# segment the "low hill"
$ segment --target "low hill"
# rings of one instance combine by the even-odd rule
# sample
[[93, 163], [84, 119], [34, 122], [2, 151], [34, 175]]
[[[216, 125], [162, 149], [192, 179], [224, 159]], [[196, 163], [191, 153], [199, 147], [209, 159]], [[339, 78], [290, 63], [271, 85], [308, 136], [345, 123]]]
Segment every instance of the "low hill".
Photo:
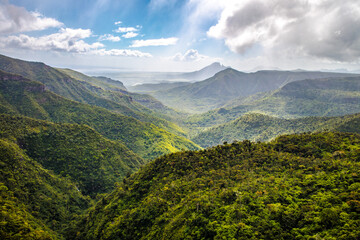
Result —
[[128, 178], [112, 193], [100, 200], [76, 228], [78, 239], [255, 239], [359, 239], [360, 205], [359, 201], [360, 187], [359, 179], [360, 135], [339, 133], [319, 133], [282, 136], [269, 143], [254, 143], [247, 141], [224, 145], [197, 152], [189, 151], [171, 154], [159, 158]]
[[154, 96], [165, 104], [176, 109], [192, 112], [204, 112], [222, 106], [231, 100], [240, 97], [244, 97], [261, 92], [271, 91], [279, 88], [290, 82], [307, 79], [327, 78], [332, 77], [355, 76], [351, 74], [318, 72], [269, 71], [260, 71], [253, 73], [248, 73], [240, 72], [230, 68], [228, 68], [216, 74], [212, 77], [206, 80], [200, 82], [196, 82], [189, 85], [174, 88], [164, 91], [159, 91], [152, 94]]
[[228, 122], [233, 120], [249, 112], [256, 112], [284, 118], [293, 118], [311, 116], [339, 116], [356, 113], [360, 113], [360, 77], [344, 77], [340, 78], [335, 78], [319, 79], [296, 81], [288, 84], [279, 89], [272, 92], [263, 93], [244, 98], [233, 100], [225, 107], [210, 111], [206, 113], [192, 116], [188, 119], [187, 124], [193, 128], [200, 127], [209, 127]]
[[128, 148], [148, 160], [163, 154], [181, 150], [182, 149], [198, 149], [198, 146], [185, 138], [177, 136], [151, 124], [138, 121], [134, 118], [111, 112], [106, 109], [77, 102], [66, 99], [47, 90], [44, 85], [38, 82], [32, 81], [21, 76], [0, 72], [0, 113], [15, 114], [19, 114], [35, 118], [61, 123], [68, 123], [85, 124], [91, 127], [104, 136], [113, 140], [119, 140], [125, 144]]
[[360, 133], [360, 114], [348, 115], [340, 117], [309, 117], [294, 119], [284, 119], [265, 115], [257, 113], [249, 113], [234, 120], [216, 127], [211, 128], [200, 133], [191, 139], [193, 142], [197, 143], [204, 148], [221, 144], [224, 142], [229, 142], [246, 140], [257, 141], [268, 141], [280, 135], [286, 134], [308, 132], [331, 131], [342, 131], [347, 132]]

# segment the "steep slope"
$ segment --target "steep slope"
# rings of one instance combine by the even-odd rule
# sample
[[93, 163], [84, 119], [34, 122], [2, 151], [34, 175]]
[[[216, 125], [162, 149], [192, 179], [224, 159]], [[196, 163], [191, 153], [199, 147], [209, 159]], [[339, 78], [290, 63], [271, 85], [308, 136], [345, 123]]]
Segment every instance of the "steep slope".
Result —
[[359, 203], [360, 185], [359, 179], [360, 135], [333, 133], [320, 133], [283, 136], [270, 143], [252, 143], [247, 141], [219, 146], [207, 150], [195, 152], [190, 151], [172, 154], [157, 159], [124, 181], [114, 192], [100, 201], [81, 222], [77, 229], [79, 239], [237, 239], [358, 239], [360, 235], [359, 227], [360, 219]]
[[194, 128], [199, 127], [210, 127], [218, 124], [222, 124], [235, 119], [249, 112], [258, 112], [274, 116], [286, 118], [291, 118], [311, 116], [339, 116], [356, 113], [360, 112], [360, 77], [345, 77], [341, 78], [336, 78], [320, 79], [296, 81], [288, 84], [278, 90], [249, 97], [248, 99], [239, 99], [238, 105], [234, 99], [229, 106], [218, 109], [202, 114], [191, 116], [186, 124]]
[[57, 70], [66, 74], [70, 76], [75, 79], [84, 81], [90, 83], [95, 86], [99, 87], [105, 90], [118, 91], [126, 91], [126, 87], [124, 85], [121, 81], [117, 81], [110, 78], [104, 77], [98, 76], [100, 77], [91, 77], [71, 69], [62, 69], [58, 68]]
[[249, 113], [234, 120], [216, 127], [211, 128], [200, 133], [191, 139], [194, 142], [203, 147], [208, 147], [218, 145], [224, 142], [229, 142], [246, 140], [259, 141], [268, 141], [280, 135], [285, 134], [306, 132], [333, 131], [342, 131], [347, 132], [360, 133], [360, 114], [348, 115], [341, 117], [310, 117], [294, 119], [286, 119], [278, 118], [256, 113]]
[[2, 113], [15, 114], [21, 114], [30, 117], [62, 123], [68, 123], [85, 124], [93, 128], [101, 134], [110, 139], [122, 141], [127, 147], [144, 158], [149, 159], [168, 153], [185, 149], [198, 149], [198, 146], [185, 138], [177, 136], [157, 127], [153, 124], [141, 122], [133, 118], [111, 112], [103, 108], [88, 105], [68, 100], [51, 92], [45, 90], [45, 86], [39, 82], [35, 82], [17, 75], [0, 72], [0, 110]]
[[67, 179], [58, 177], [33, 160], [13, 141], [1, 138], [0, 141], [0, 196], [1, 208], [0, 215], [1, 219], [0, 226], [0, 235], [1, 239], [62, 239], [62, 235], [71, 227], [73, 221], [90, 206], [90, 200], [81, 195], [76, 186]]
[[269, 91], [277, 89], [290, 82], [307, 79], [311, 79], [331, 77], [354, 76], [350, 74], [317, 72], [302, 72], [280, 71], [261, 71], [253, 73], [243, 73], [230, 68], [218, 73], [214, 76], [206, 80], [181, 87], [173, 88], [166, 91], [161, 91], [153, 93], [154, 96], [165, 104], [176, 109], [185, 110], [191, 112], [201, 112], [220, 107], [229, 101], [235, 98], [249, 96], [256, 93]]
[[5, 114], [0, 114], [0, 138], [14, 139], [29, 157], [41, 164], [44, 168], [51, 170], [56, 174], [64, 177], [68, 176], [73, 182], [77, 184], [78, 189], [85, 195], [96, 196], [96, 194], [108, 192], [113, 189], [114, 184], [122, 179], [128, 174], [137, 171], [145, 161], [135, 154], [122, 144], [118, 142], [108, 140], [90, 128], [84, 125], [68, 124], [55, 124], [50, 122], [37, 120], [30, 118], [18, 116], [12, 116]]
[[11, 73], [18, 74], [27, 78], [41, 82], [45, 85], [47, 89], [67, 98], [81, 102], [85, 102], [90, 104], [94, 103], [98, 99], [94, 99], [94, 95], [90, 93], [82, 83], [72, 78], [68, 75], [59, 71], [56, 69], [39, 62], [29, 62], [0, 55], [0, 70]]

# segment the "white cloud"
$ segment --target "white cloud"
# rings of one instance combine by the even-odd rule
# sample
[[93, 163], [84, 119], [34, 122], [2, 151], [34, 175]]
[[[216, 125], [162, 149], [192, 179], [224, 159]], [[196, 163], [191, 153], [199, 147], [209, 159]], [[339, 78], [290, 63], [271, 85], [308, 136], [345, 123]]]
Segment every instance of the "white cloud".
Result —
[[155, 39], [141, 40], [137, 40], [133, 41], [132, 45], [129, 47], [138, 47], [155, 46], [163, 46], [174, 45], [177, 43], [178, 39], [178, 38], [173, 37], [171, 38], [165, 38]]
[[10, 4], [6, 1], [0, 1], [0, 33], [7, 34], [40, 30], [42, 30], [53, 27], [60, 27], [64, 24], [60, 22], [53, 18], [49, 18], [45, 17], [39, 13], [35, 12], [28, 12], [25, 8], [16, 6]]
[[139, 29], [132, 27], [119, 27], [118, 29], [114, 30], [115, 32], [119, 33], [134, 32], [139, 31]]
[[187, 51], [186, 50], [185, 54], [178, 53], [174, 56], [171, 59], [175, 61], [183, 61], [187, 62], [192, 61], [197, 61], [208, 58], [209, 57], [199, 54], [197, 50], [193, 49], [191, 49]]
[[79, 29], [63, 28], [57, 33], [43, 36], [39, 37], [31, 37], [27, 35], [22, 34], [15, 36], [0, 37], [0, 47], [5, 48], [21, 48], [26, 49], [47, 51], [48, 50], [58, 51], [73, 52], [87, 52], [93, 49], [104, 47], [104, 45], [98, 42], [90, 44], [87, 43], [82, 40], [91, 36], [91, 30], [87, 29]]
[[106, 34], [101, 36], [100, 36], [98, 40], [101, 41], [108, 41], [117, 42], [121, 40], [122, 39], [118, 36], [114, 36], [110, 34]]
[[137, 34], [139, 33], [129, 32], [125, 33], [127, 34], [122, 35], [122, 37], [127, 38], [133, 38], [139, 35]]
[[116, 56], [135, 57], [151, 57], [153, 56], [149, 53], [145, 53], [140, 51], [135, 50], [123, 49], [113, 49], [109, 50], [101, 49], [97, 49], [99, 50], [94, 50], [89, 53], [92, 54], [104, 56]]
[[360, 28], [360, 5], [358, 1], [346, 0], [322, 0], [312, 1], [296, 0], [292, 1], [284, 0], [244, 0], [242, 1], [229, 1], [229, 3], [223, 10], [220, 18], [217, 24], [211, 27], [207, 33], [211, 37], [225, 40], [225, 44], [234, 52], [241, 54], [246, 53], [255, 48], [262, 48], [265, 54], [281, 54], [288, 57], [311, 57], [347, 62], [360, 60], [360, 31], [356, 31]]
[[122, 24], [122, 21], [118, 21], [114, 22], [115, 25], [119, 25]]

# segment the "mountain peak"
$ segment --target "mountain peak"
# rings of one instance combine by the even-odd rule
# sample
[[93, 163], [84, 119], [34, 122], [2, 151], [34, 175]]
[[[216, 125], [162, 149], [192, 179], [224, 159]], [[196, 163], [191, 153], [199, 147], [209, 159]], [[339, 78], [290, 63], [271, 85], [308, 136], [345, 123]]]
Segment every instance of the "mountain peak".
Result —
[[183, 77], [196, 81], [203, 80], [209, 78], [213, 76], [217, 73], [226, 69], [228, 68], [226, 67], [219, 62], [215, 62], [197, 71], [183, 74]]

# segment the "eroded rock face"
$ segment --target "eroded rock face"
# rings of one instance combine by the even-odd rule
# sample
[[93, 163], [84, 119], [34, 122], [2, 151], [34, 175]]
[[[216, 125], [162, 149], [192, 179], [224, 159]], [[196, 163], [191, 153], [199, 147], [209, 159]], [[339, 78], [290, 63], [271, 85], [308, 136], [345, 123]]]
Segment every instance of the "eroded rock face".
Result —
[[[0, 81], [10, 81], [25, 82], [29, 83], [31, 80], [28, 79], [23, 77], [23, 76], [13, 74], [9, 74], [2, 72], [0, 72]], [[46, 89], [45, 85], [44, 85], [40, 83], [33, 83], [31, 84], [26, 84], [28, 85], [24, 88], [26, 91], [33, 92], [44, 92]]]
[[24, 81], [28, 81], [27, 79], [23, 79], [25, 78], [19, 75], [2, 74], [0, 74], [0, 75], [0, 80], [9, 80]]
[[40, 85], [36, 86], [29, 86], [25, 87], [25, 90], [32, 92], [44, 92], [45, 90], [45, 85]]

